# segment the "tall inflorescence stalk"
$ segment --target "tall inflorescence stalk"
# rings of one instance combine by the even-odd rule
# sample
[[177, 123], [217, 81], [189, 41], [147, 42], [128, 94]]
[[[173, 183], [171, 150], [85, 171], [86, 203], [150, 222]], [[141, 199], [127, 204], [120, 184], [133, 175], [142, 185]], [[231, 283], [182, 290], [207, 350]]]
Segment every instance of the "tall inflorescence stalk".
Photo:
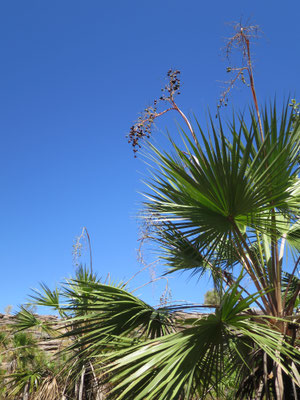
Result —
[[230, 91], [236, 84], [239, 81], [250, 87], [258, 120], [259, 128], [262, 142], [264, 140], [264, 136], [261, 118], [258, 103], [254, 80], [253, 68], [253, 64], [251, 52], [251, 44], [254, 39], [258, 37], [259, 29], [258, 25], [251, 25], [245, 26], [238, 22], [234, 27], [235, 34], [227, 40], [225, 48], [226, 57], [231, 65], [231, 55], [234, 49], [238, 49], [242, 56], [242, 62], [240, 66], [236, 66], [228, 65], [226, 72], [232, 74], [232, 78], [226, 82], [226, 87], [219, 100], [218, 107], [226, 106], [228, 102], [228, 96]]

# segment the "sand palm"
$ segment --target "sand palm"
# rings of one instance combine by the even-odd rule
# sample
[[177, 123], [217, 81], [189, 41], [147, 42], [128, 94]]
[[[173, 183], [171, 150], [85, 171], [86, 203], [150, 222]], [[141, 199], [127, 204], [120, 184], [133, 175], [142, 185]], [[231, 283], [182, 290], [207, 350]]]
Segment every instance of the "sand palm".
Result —
[[[150, 191], [146, 194], [145, 217], [153, 221], [153, 239], [158, 242], [169, 273], [188, 271], [194, 274], [210, 273], [220, 294], [221, 302], [215, 312], [205, 317], [179, 318], [176, 307], [155, 310], [121, 288], [89, 283], [79, 289], [92, 299], [84, 312], [84, 325], [77, 316], [75, 334], [80, 333], [80, 339], [71, 349], [83, 349], [78, 357], [93, 358], [108, 381], [111, 389], [109, 399], [162, 400], [216, 398], [219, 394], [226, 395], [225, 386], [229, 379], [234, 379], [236, 390], [233, 396], [243, 398], [296, 398], [299, 385], [298, 365], [299, 355], [297, 337], [298, 319], [296, 312], [300, 284], [295, 275], [299, 262], [300, 235], [299, 214], [300, 186], [298, 175], [300, 121], [284, 107], [279, 119], [275, 106], [262, 114], [264, 133], [262, 138], [254, 113], [250, 113], [250, 129], [241, 117], [225, 132], [220, 120], [217, 125], [211, 122], [210, 133], [202, 131], [199, 125], [196, 144], [183, 133], [184, 151], [172, 140], [173, 152], [161, 152], [149, 143], [151, 155], [157, 166], [149, 185]], [[149, 323], [158, 324], [159, 328], [152, 334]]]

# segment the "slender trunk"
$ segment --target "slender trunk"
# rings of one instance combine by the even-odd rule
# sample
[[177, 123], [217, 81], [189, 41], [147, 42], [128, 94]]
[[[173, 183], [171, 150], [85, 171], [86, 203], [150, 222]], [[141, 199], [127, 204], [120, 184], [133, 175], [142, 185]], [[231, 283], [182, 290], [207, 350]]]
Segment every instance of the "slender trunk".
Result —
[[276, 362], [274, 366], [275, 376], [275, 384], [276, 396], [276, 400], [284, 400], [284, 387], [283, 380], [282, 369]]
[[29, 398], [29, 385], [27, 382], [24, 388], [22, 400], [28, 400]]
[[104, 400], [104, 396], [95, 372], [92, 362], [90, 360], [90, 366], [93, 376], [94, 382], [93, 389], [93, 393], [97, 393], [96, 394], [95, 400]]
[[264, 383], [262, 380], [256, 392], [255, 399], [256, 400], [260, 400], [262, 399], [262, 395], [264, 384]]
[[81, 376], [79, 390], [78, 396], [78, 400], [82, 400], [83, 396], [84, 381], [85, 373], [85, 368], [83, 365]]
[[74, 393], [75, 397], [76, 400], [78, 398], [79, 386], [77, 382], [76, 381], [75, 385]]
[[293, 380], [292, 379], [292, 383], [293, 391], [294, 399], [297, 400], [298, 396], [297, 398], [297, 391], [296, 386]]
[[95, 400], [105, 400], [105, 391], [103, 385], [101, 385], [96, 375], [94, 367], [92, 363], [93, 362], [90, 362], [90, 366], [93, 376], [95, 384], [96, 394]]
[[298, 377], [298, 379], [296, 379], [297, 383], [297, 388], [294, 380], [292, 380], [293, 390], [293, 392], [295, 400], [299, 399], [298, 398], [297, 392], [299, 391], [300, 384], [300, 380], [297, 367], [296, 366], [294, 362], [292, 361], [291, 365], [294, 376]]
[[270, 397], [268, 383], [268, 377], [267, 360], [267, 354], [268, 353], [264, 352], [263, 362], [264, 366], [264, 380], [265, 396], [266, 400], [270, 400]]

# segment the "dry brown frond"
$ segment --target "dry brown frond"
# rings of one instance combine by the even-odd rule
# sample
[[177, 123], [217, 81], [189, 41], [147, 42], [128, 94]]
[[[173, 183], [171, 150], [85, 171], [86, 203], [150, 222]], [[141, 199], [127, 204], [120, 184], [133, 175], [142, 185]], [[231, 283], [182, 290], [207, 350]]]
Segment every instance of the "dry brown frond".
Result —
[[51, 376], [48, 376], [43, 382], [37, 393], [34, 396], [34, 400], [56, 400], [60, 398], [61, 398], [61, 392], [59, 388], [59, 386], [55, 377]]

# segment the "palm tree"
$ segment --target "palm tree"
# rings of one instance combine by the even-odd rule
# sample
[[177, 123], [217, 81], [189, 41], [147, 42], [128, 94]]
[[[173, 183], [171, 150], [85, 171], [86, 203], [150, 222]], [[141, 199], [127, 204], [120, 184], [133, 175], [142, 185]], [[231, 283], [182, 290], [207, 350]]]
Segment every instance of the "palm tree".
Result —
[[145, 218], [151, 221], [151, 239], [158, 244], [168, 273], [187, 271], [201, 278], [205, 272], [211, 275], [220, 299], [209, 315], [181, 313], [200, 309], [193, 305], [151, 307], [132, 294], [125, 285], [104, 284], [75, 278], [66, 289], [66, 300], [61, 309], [68, 317], [68, 331], [62, 336], [72, 338], [74, 342], [68, 347], [70, 371], [75, 363], [81, 366], [92, 363], [91, 371], [107, 388], [106, 398], [116, 400], [186, 400], [228, 398], [253, 399], [297, 399], [300, 394], [299, 362], [300, 356], [297, 332], [299, 325], [298, 309], [300, 282], [297, 276], [300, 259], [300, 209], [299, 151], [300, 143], [300, 118], [294, 103], [278, 112], [276, 104], [259, 111], [255, 91], [249, 45], [250, 29], [241, 28], [233, 39], [244, 51], [246, 65], [236, 70], [238, 78], [244, 79], [243, 73], [248, 72], [254, 103], [248, 118], [238, 114], [225, 128], [220, 116], [204, 131], [196, 120], [195, 129], [174, 101], [174, 96], [179, 90], [179, 71], [169, 71], [170, 83], [161, 99], [170, 103], [170, 108], [160, 113], [155, 102], [130, 130], [129, 139], [136, 153], [141, 139], [150, 138], [150, 129], [154, 119], [171, 110], [179, 112], [188, 127], [188, 134], [181, 130], [182, 146], [170, 137], [171, 151], [161, 151], [147, 141], [147, 155], [154, 166], [145, 196]]
[[[186, 147], [182, 150], [172, 141], [173, 153], [161, 152], [149, 143], [157, 168], [149, 185], [151, 191], [146, 196], [146, 217], [150, 215], [153, 225], [152, 239], [159, 243], [163, 258], [169, 267], [168, 273], [187, 271], [201, 275], [208, 271], [214, 279], [221, 301], [215, 312], [205, 317], [197, 316], [186, 320], [178, 318], [178, 307], [165, 307], [153, 318], [154, 309], [147, 315], [166, 329], [159, 328], [160, 334], [152, 335], [141, 328], [147, 319], [144, 314], [148, 306], [143, 303], [142, 308], [136, 306], [139, 300], [124, 292], [107, 286], [81, 287], [81, 291], [90, 297], [90, 307], [85, 308], [84, 326], [77, 321], [77, 332], [81, 334], [79, 342], [73, 344], [72, 349], [85, 348], [78, 357], [100, 357], [94, 368], [100, 367], [112, 388], [109, 398], [115, 399], [156, 400], [217, 398], [224, 390], [224, 383], [229, 379], [235, 379], [237, 398], [297, 398], [299, 383], [298, 367], [299, 355], [297, 336], [298, 320], [296, 312], [300, 283], [295, 274], [300, 261], [299, 212], [300, 188], [298, 169], [300, 122], [285, 106], [279, 121], [275, 106], [261, 113], [265, 135], [262, 141], [255, 113], [251, 112], [251, 124], [249, 129], [242, 118], [232, 123], [226, 136], [220, 119], [216, 127], [211, 120], [211, 133], [206, 133], [199, 127], [199, 143], [195, 143], [183, 132]], [[161, 311], [169, 317], [161, 318]]]

